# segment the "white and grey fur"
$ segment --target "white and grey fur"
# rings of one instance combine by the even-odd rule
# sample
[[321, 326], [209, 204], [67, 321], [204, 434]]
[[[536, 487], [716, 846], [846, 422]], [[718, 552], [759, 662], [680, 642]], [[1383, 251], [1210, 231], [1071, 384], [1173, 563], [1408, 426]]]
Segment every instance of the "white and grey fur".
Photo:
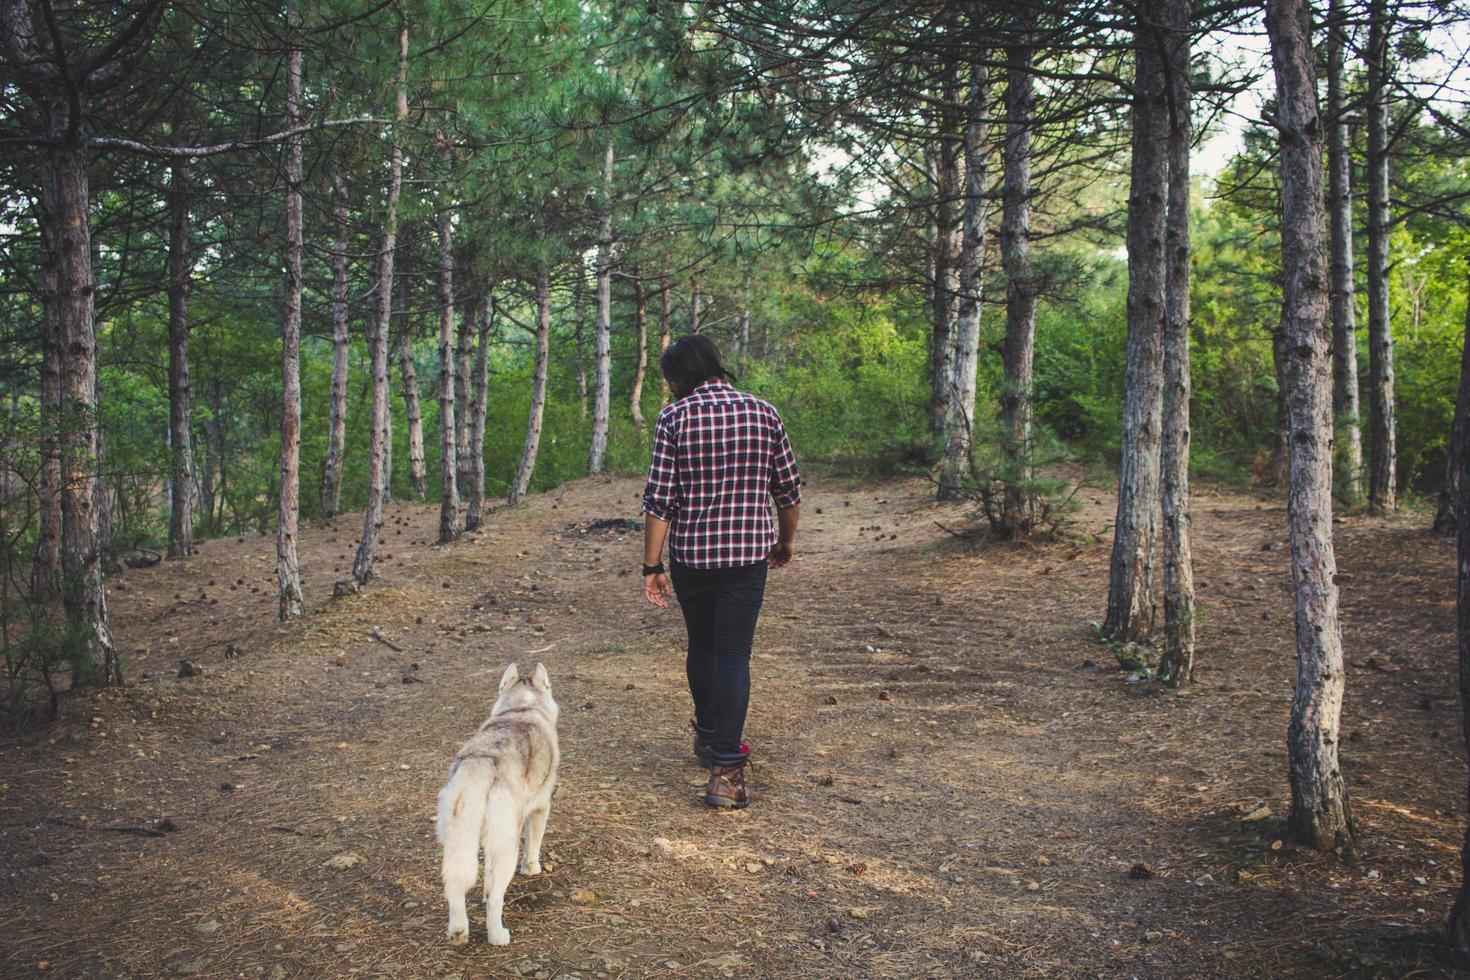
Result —
[[449, 908], [448, 939], [453, 946], [467, 943], [469, 931], [465, 897], [478, 878], [478, 851], [484, 849], [484, 891], [488, 940], [493, 945], [508, 945], [511, 935], [502, 922], [503, 901], [523, 842], [521, 874], [540, 874], [540, 849], [559, 763], [557, 732], [558, 710], [545, 667], [538, 663], [533, 676], [522, 679], [515, 664], [509, 665], [501, 679], [498, 698], [489, 717], [452, 760], [447, 781], [438, 795], [437, 837], [443, 848], [442, 876]]

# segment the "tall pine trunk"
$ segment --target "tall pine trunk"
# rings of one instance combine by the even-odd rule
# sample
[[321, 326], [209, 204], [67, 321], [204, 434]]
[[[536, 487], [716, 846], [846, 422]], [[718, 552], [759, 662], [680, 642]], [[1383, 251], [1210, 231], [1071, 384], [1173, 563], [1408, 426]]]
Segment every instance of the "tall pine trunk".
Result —
[[[284, 308], [282, 323], [282, 363], [283, 397], [280, 451], [280, 482], [277, 545], [278, 616], [281, 621], [304, 614], [304, 603], [298, 556], [299, 480], [299, 451], [301, 416], [300, 359], [300, 335], [302, 304], [303, 217], [302, 212], [303, 147], [301, 133], [286, 139], [286, 228]], [[293, 45], [288, 52], [286, 108], [286, 128], [293, 131], [301, 125], [302, 51]], [[288, 30], [296, 30], [294, 10], [287, 5]]]
[[190, 216], [193, 194], [190, 161], [181, 157], [171, 165], [168, 205], [170, 214], [170, 240], [168, 266], [169, 340], [168, 376], [169, 396], [170, 506], [167, 554], [171, 558], [189, 555], [193, 549], [193, 514], [194, 494], [189, 371], [189, 317], [188, 304], [191, 281]]
[[[671, 344], [672, 310], [671, 284], [666, 271], [660, 277], [660, 341], [659, 345], [660, 359]], [[660, 369], [660, 410], [669, 403], [670, 391]]]
[[[1462, 721], [1462, 733], [1466, 746], [1470, 749], [1470, 288], [1467, 288], [1467, 307], [1462, 350], [1460, 383], [1452, 431], [1453, 437], [1449, 455], [1454, 467], [1454, 520], [1457, 536], [1457, 598], [1458, 682]], [[1470, 824], [1468, 824], [1461, 848], [1461, 883], [1451, 911], [1447, 930], [1451, 952], [1460, 967], [1470, 965]]]
[[953, 394], [946, 419], [945, 458], [939, 481], [937, 498], [945, 500], [960, 498], [970, 470], [975, 401], [988, 208], [987, 191], [989, 147], [989, 121], [988, 117], [989, 73], [982, 55], [972, 69], [964, 149], [966, 163], [959, 282], [960, 302], [954, 337]]
[[950, 138], [950, 127], [946, 125], [942, 137], [929, 151], [932, 157], [934, 204], [934, 237], [932, 242], [934, 278], [930, 313], [931, 323], [932, 431], [937, 436], [943, 434], [952, 392], [954, 352], [954, 328], [960, 299], [958, 239], [961, 231], [961, 219], [955, 203], [959, 193], [961, 141]]
[[491, 295], [488, 288], [481, 297], [476, 311], [477, 341], [473, 372], [473, 400], [470, 408], [471, 422], [469, 446], [470, 454], [470, 478], [467, 489], [468, 500], [465, 521], [465, 531], [476, 530], [483, 522], [485, 480], [484, 447], [486, 419], [488, 407], [488, 362], [491, 327]]
[[324, 515], [330, 518], [337, 515], [341, 508], [341, 477], [345, 445], [346, 405], [349, 368], [349, 343], [347, 297], [347, 207], [345, 183], [340, 174], [334, 173], [332, 177], [333, 216], [332, 273], [330, 304], [333, 335], [333, 358], [327, 450], [321, 489], [321, 502]]
[[550, 279], [548, 269], [539, 269], [535, 289], [537, 312], [537, 323], [535, 337], [535, 361], [532, 396], [523, 451], [508, 501], [512, 505], [520, 503], [529, 489], [536, 461], [542, 427], [546, 397], [549, 351], [550, 317]]
[[[57, 254], [48, 228], [42, 276], [42, 355], [40, 369], [40, 416], [42, 440], [37, 492], [38, 532], [32, 571], [32, 593], [38, 601], [56, 598], [60, 590], [62, 521], [61, 504], [62, 360]], [[42, 187], [42, 227], [52, 222], [54, 188]]]
[[447, 543], [457, 539], [461, 532], [459, 509], [459, 472], [460, 414], [457, 410], [457, 351], [455, 347], [455, 319], [453, 281], [454, 264], [452, 230], [449, 212], [442, 209], [437, 218], [439, 250], [439, 384], [441, 463], [441, 504], [439, 524], [439, 542]]
[[1029, 535], [1034, 521], [1032, 399], [1037, 282], [1030, 255], [1031, 135], [1034, 104], [1029, 25], [1021, 24], [1017, 43], [1007, 47], [1006, 137], [1004, 147], [1003, 211], [1000, 238], [1003, 265], [1007, 280], [1005, 333], [1002, 350], [1003, 382], [1000, 407], [1004, 431], [1002, 438], [1004, 484], [1000, 528], [1006, 538], [1023, 538]]
[[1357, 363], [1350, 139], [1343, 77], [1345, 36], [1343, 0], [1330, 0], [1328, 19], [1329, 38], [1327, 50], [1328, 136], [1328, 199], [1331, 239], [1331, 307], [1333, 340], [1335, 444], [1337, 458], [1334, 472], [1340, 497], [1353, 504], [1362, 498], [1362, 475], [1363, 465]]
[[610, 371], [611, 289], [610, 285], [613, 237], [611, 207], [614, 154], [612, 144], [608, 143], [604, 153], [602, 201], [598, 224], [596, 259], [596, 324], [593, 423], [589, 456], [589, 473], [598, 474], [604, 472], [608, 435], [610, 408]]
[[1195, 603], [1192, 558], [1189, 469], [1191, 380], [1189, 355], [1190, 221], [1190, 151], [1192, 132], [1190, 69], [1190, 0], [1166, 0], [1169, 118], [1165, 320], [1163, 344], [1164, 394], [1161, 460], [1163, 534], [1163, 650], [1158, 670], [1159, 678], [1177, 686], [1193, 679], [1195, 638]]
[[644, 433], [645, 423], [641, 406], [644, 380], [647, 367], [647, 312], [645, 288], [639, 269], [633, 268], [632, 275], [635, 305], [636, 355], [635, 370], [630, 397], [630, 412], [634, 423], [640, 434]]
[[586, 366], [585, 307], [586, 284], [584, 264], [579, 259], [577, 263], [573, 306], [576, 353], [577, 395], [581, 415], [585, 418], [588, 413], [588, 382]]
[[395, 348], [399, 364], [408, 437], [410, 488], [415, 499], [422, 500], [427, 493], [427, 475], [422, 416], [422, 408], [411, 336], [412, 328], [408, 309], [408, 299], [405, 295], [401, 301], [404, 307], [400, 316], [400, 325]]
[[407, 83], [408, 32], [406, 22], [401, 22], [398, 31], [398, 65], [395, 116], [384, 222], [375, 288], [376, 308], [368, 338], [372, 379], [371, 436], [368, 503], [364, 515], [364, 528], [354, 560], [353, 576], [359, 586], [372, 579], [382, 519], [386, 479], [389, 432], [387, 348], [392, 306], [392, 290], [397, 231], [397, 208], [402, 182], [403, 151], [401, 146], [402, 126], [407, 117]]
[[1370, 411], [1372, 444], [1369, 487], [1369, 507], [1375, 512], [1396, 510], [1396, 441], [1393, 343], [1390, 318], [1388, 264], [1390, 225], [1389, 202], [1389, 124], [1390, 16], [1386, 0], [1371, 0], [1369, 11], [1367, 127], [1368, 131], [1367, 162], [1367, 267]]
[[[85, 645], [84, 667], [73, 683], [121, 684], [121, 668], [109, 625], [102, 564], [105, 543], [99, 525], [99, 433], [96, 398], [97, 356], [94, 316], [94, 285], [92, 265], [86, 143], [63, 124], [46, 152], [46, 180], [52, 185], [48, 196], [53, 206], [49, 238], [56, 272], [56, 310], [61, 354], [60, 481], [62, 599], [67, 617]], [[65, 110], [58, 108], [52, 117], [64, 119]]]
[[1292, 801], [1288, 824], [1297, 842], [1326, 850], [1350, 843], [1352, 834], [1346, 791], [1338, 760], [1338, 729], [1344, 682], [1332, 524], [1332, 433], [1327, 234], [1323, 187], [1323, 128], [1319, 115], [1308, 0], [1268, 0], [1266, 17], [1277, 89], [1279, 148], [1281, 172], [1283, 291], [1283, 364], [1291, 448], [1288, 507], [1296, 620], [1297, 676], [1288, 737]]
[[689, 335], [695, 335], [699, 333], [702, 313], [702, 298], [700, 281], [696, 278], [691, 280], [691, 292], [689, 322]]
[[[456, 487], [462, 501], [471, 478], [470, 461], [471, 417], [467, 407], [474, 354], [474, 341], [476, 326], [473, 309], [466, 307], [458, 321], [452, 368], [456, 393], [455, 443], [456, 453]], [[449, 261], [452, 267], [454, 257], [450, 254]], [[452, 289], [449, 302], [453, 302]]]
[[1164, 23], [1161, 0], [1146, 0], [1138, 8], [1140, 21], [1134, 35], [1135, 79], [1132, 109], [1132, 158], [1127, 226], [1129, 284], [1126, 307], [1128, 320], [1122, 442], [1114, 541], [1112, 546], [1107, 614], [1101, 630], [1105, 638], [1118, 643], [1139, 642], [1150, 638], [1154, 626], [1153, 545], [1156, 536], [1159, 495], [1163, 370], [1162, 344], [1164, 328], [1168, 105], [1158, 39]]

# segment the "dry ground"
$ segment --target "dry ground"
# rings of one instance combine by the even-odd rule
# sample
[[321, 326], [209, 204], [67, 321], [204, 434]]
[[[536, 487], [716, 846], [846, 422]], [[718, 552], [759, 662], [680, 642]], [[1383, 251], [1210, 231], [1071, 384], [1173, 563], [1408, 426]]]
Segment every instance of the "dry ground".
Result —
[[[1023, 548], [957, 543], [934, 523], [963, 524], [964, 509], [931, 504], [920, 481], [859, 482], [823, 476], [808, 486], [798, 563], [772, 576], [753, 667], [754, 806], [739, 814], [709, 814], [695, 802], [703, 778], [688, 754], [680, 620], [637, 599], [637, 534], [578, 531], [593, 519], [637, 516], [638, 481], [588, 479], [491, 515], [486, 530], [448, 549], [432, 546], [437, 508], [397, 503], [389, 510], [381, 578], [362, 594], [330, 602], [331, 582], [347, 574], [359, 515], [303, 529], [303, 574], [315, 612], [300, 623], [276, 627], [271, 538], [206, 542], [197, 557], [123, 575], [110, 598], [130, 686], [70, 704], [62, 722], [0, 741], [0, 975], [249, 977], [395, 976], [1135, 976], [1426, 975], [1436, 971], [1424, 934], [1439, 928], [1455, 887], [1466, 775], [1453, 677], [1453, 565], [1449, 545], [1408, 522], [1349, 518], [1338, 526], [1349, 675], [1344, 758], [1363, 844], [1348, 860], [1278, 845], [1287, 798], [1284, 740], [1294, 666], [1283, 513], [1277, 502], [1206, 492], [1195, 499], [1200, 610], [1200, 683], [1185, 696], [1127, 682], [1087, 625], [1103, 611], [1112, 498], [1090, 490], [1071, 539]], [[505, 662], [540, 660], [550, 669], [562, 711], [563, 772], [547, 836], [547, 875], [513, 881], [506, 916], [514, 944], [488, 948], [475, 901], [469, 948], [446, 947], [432, 821], [435, 795], [452, 752], [484, 716]], [[175, 679], [180, 657], [200, 661], [204, 676]], [[1264, 800], [1272, 815], [1243, 821]]]

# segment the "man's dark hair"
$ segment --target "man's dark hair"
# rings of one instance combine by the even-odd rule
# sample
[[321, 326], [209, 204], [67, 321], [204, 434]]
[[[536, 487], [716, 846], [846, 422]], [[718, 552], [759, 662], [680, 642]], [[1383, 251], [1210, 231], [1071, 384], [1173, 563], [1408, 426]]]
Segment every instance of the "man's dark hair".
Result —
[[705, 381], [721, 377], [734, 381], [736, 377], [723, 366], [719, 350], [715, 343], [706, 336], [696, 334], [680, 339], [664, 351], [660, 359], [660, 370], [676, 397], [684, 397]]

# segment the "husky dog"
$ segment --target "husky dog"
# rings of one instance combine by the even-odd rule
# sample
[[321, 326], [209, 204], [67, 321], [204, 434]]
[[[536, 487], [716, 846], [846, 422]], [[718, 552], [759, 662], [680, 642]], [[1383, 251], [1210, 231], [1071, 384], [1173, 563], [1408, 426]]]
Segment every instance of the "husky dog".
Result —
[[447, 781], [438, 795], [437, 836], [443, 847], [442, 876], [449, 908], [448, 939], [453, 946], [467, 943], [469, 931], [465, 897], [478, 878], [478, 850], [484, 849], [484, 888], [488, 941], [496, 946], [510, 943], [510, 933], [502, 924], [503, 898], [516, 866], [519, 847], [524, 843], [519, 871], [528, 875], [540, 874], [540, 849], [559, 763], [557, 731], [558, 710], [545, 667], [538, 663], [532, 678], [521, 678], [514, 662], [504, 672], [490, 717], [454, 757]]

